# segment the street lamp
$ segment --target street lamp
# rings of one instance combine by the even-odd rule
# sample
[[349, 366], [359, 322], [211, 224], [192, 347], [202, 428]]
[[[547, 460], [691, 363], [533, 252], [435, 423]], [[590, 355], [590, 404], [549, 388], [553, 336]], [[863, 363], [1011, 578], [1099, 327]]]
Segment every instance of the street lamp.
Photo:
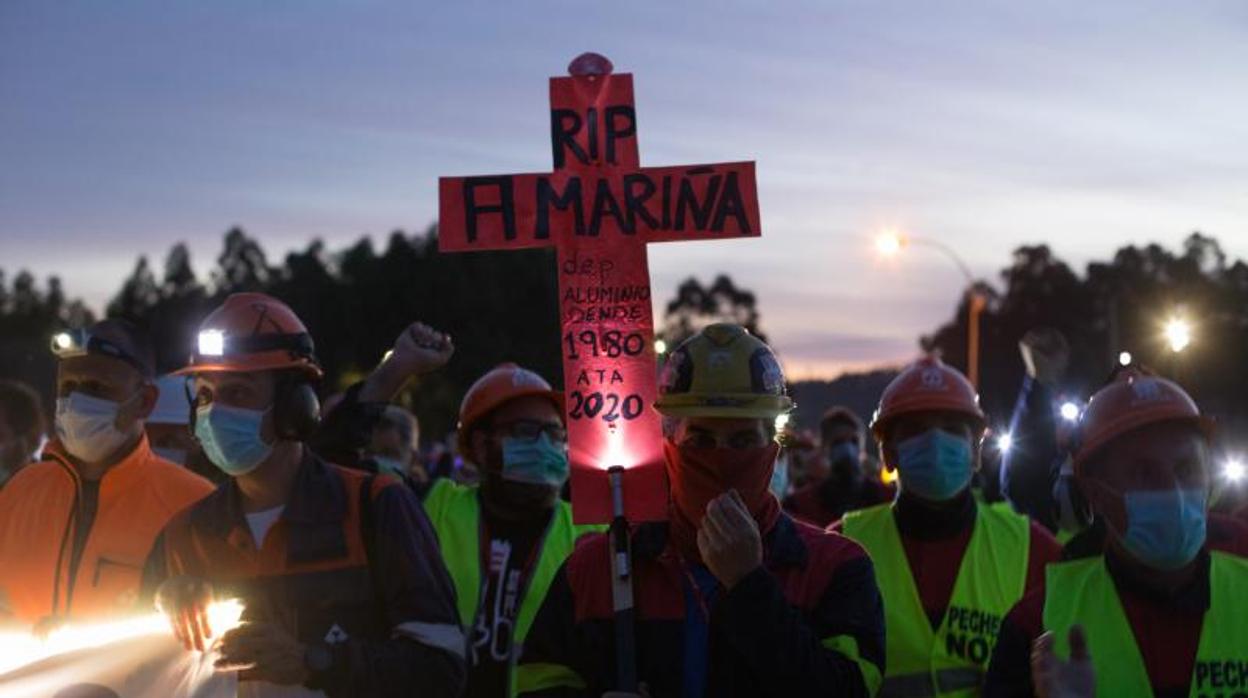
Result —
[[923, 246], [938, 251], [952, 261], [964, 277], [968, 302], [968, 333], [967, 344], [968, 348], [967, 369], [968, 379], [977, 389], [979, 384], [979, 364], [980, 342], [979, 320], [988, 300], [975, 289], [973, 275], [968, 265], [954, 249], [934, 239], [909, 236], [890, 228], [881, 232], [875, 239], [876, 250], [882, 257], [893, 257], [909, 246]]

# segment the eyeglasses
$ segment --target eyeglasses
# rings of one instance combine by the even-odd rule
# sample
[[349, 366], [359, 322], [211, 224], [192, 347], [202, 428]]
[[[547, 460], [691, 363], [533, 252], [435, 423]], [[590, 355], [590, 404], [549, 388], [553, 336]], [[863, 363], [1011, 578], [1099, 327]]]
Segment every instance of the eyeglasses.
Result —
[[520, 419], [511, 422], [495, 424], [494, 428], [514, 438], [528, 440], [537, 440], [544, 432], [550, 440], [557, 443], [566, 443], [568, 436], [566, 428], [561, 424], [524, 419]]

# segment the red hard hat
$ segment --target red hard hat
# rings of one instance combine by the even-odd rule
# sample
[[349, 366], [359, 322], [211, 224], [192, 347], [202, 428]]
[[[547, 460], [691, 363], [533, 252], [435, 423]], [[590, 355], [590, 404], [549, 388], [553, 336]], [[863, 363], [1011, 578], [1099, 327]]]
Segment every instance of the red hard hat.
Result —
[[313, 341], [304, 324], [288, 306], [275, 298], [259, 293], [237, 293], [229, 296], [222, 305], [208, 315], [200, 325], [195, 350], [188, 365], [176, 373], [189, 374], [209, 372], [243, 372], [288, 369], [303, 370], [320, 379], [322, 372], [315, 358]]
[[1113, 440], [1140, 427], [1166, 422], [1189, 422], [1198, 428], [1208, 438], [1212, 436], [1213, 422], [1202, 415], [1196, 403], [1179, 385], [1171, 381], [1138, 369], [1129, 369], [1119, 373], [1112, 382], [1099, 390], [1090, 400], [1081, 418], [1073, 463], [1078, 474], [1091, 457]]
[[980, 406], [976, 390], [963, 374], [945, 364], [936, 356], [928, 355], [906, 367], [884, 390], [871, 425], [872, 431], [878, 441], [883, 441], [888, 427], [897, 418], [909, 414], [929, 412], [952, 412], [964, 415], [971, 419], [981, 431], [986, 427], [986, 417]]
[[524, 397], [536, 396], [549, 399], [560, 412], [561, 420], [563, 405], [562, 394], [555, 391], [549, 383], [537, 373], [512, 363], [504, 363], [493, 369], [479, 379], [469, 388], [462, 401], [459, 416], [458, 439], [461, 454], [466, 453], [468, 449], [467, 437], [478, 422], [506, 403]]

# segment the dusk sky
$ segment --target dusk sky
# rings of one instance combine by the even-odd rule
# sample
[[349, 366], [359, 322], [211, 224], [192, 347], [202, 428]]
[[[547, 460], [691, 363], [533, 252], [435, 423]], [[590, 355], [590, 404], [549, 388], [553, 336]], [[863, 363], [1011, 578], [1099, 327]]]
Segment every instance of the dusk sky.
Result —
[[1160, 242], [1174, 249], [1194, 229], [1217, 237], [1233, 258], [1248, 258], [1248, 2], [1114, 0], [1049, 3], [965, 2], [340, 2], [58, 2], [3, 0], [0, 14], [0, 269], [61, 275], [67, 292], [100, 308], [143, 253], [159, 265], [172, 243], [187, 240], [202, 277], [219, 251], [223, 232], [236, 223], [260, 239], [272, 261], [320, 236], [334, 249], [367, 233], [382, 242], [392, 229], [422, 230], [436, 218], [438, 175], [543, 171], [551, 168], [546, 81], [581, 51], [598, 50], [635, 77], [641, 157], [646, 166], [756, 159], [763, 232], [762, 240], [653, 246], [650, 253], [655, 297], [664, 302], [682, 277], [726, 272], [759, 295], [764, 326], [796, 378], [903, 361], [916, 355], [916, 338], [949, 318], [964, 281], [954, 265], [933, 252], [915, 247], [888, 264], [875, 258], [871, 236], [886, 225], [945, 243], [962, 253], [976, 275], [993, 279], [1019, 244], [1046, 242], [1078, 269], [1128, 243]]

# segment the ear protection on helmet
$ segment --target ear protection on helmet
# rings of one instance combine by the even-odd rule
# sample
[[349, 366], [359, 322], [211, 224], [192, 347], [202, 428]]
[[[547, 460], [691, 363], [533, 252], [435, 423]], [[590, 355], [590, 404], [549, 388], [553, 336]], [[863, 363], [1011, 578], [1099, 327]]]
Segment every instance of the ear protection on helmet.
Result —
[[307, 441], [315, 434], [320, 422], [321, 406], [314, 387], [303, 375], [294, 374], [283, 377], [279, 380], [273, 410], [275, 430], [278, 438], [295, 441]]

